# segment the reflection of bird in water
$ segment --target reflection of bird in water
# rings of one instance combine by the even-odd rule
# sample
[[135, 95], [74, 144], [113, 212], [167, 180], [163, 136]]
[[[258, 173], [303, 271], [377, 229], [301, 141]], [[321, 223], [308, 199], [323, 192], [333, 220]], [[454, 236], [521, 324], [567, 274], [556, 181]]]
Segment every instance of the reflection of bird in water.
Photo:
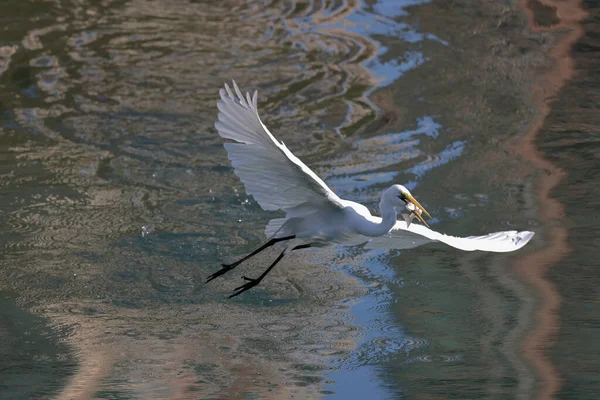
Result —
[[[366, 207], [358, 203], [339, 198], [328, 186], [281, 142], [277, 141], [260, 120], [257, 109], [257, 94], [244, 96], [234, 81], [233, 90], [227, 85], [220, 92], [221, 99], [218, 103], [219, 120], [215, 125], [221, 137], [235, 141], [224, 144], [236, 174], [243, 181], [247, 193], [252, 195], [264, 210], [281, 210], [287, 213], [285, 217], [270, 220], [266, 228], [267, 242], [257, 249], [234, 263], [222, 264], [222, 268], [208, 277], [208, 282], [228, 272], [246, 260], [278, 242], [287, 242], [288, 246], [260, 276], [254, 279], [242, 276], [248, 282], [237, 288], [230, 297], [234, 297], [259, 284], [287, 252], [315, 246], [337, 243], [348, 245], [364, 244], [368, 248], [391, 249], [403, 249], [415, 247], [428, 242], [439, 241], [456, 248], [467, 251], [478, 250], [497, 252], [510, 252], [522, 247], [533, 237], [533, 232], [506, 231], [475, 237], [460, 238], [445, 235], [432, 230], [425, 226], [410, 223], [415, 218], [426, 225], [421, 213], [429, 214], [403, 185], [393, 185], [382, 192], [380, 204], [381, 217], [372, 216]], [[410, 214], [403, 214], [404, 221], [397, 221], [398, 210], [408, 210]]]

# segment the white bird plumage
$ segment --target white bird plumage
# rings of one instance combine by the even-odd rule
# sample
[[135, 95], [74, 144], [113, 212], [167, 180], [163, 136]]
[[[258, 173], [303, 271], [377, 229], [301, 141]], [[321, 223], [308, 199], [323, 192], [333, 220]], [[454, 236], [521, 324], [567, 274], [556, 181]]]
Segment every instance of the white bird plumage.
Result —
[[[215, 125], [220, 136], [235, 141], [224, 144], [236, 174], [244, 184], [247, 193], [253, 196], [262, 208], [269, 211], [282, 210], [287, 216], [269, 221], [265, 233], [270, 242], [237, 262], [227, 265], [209, 277], [207, 282], [234, 268], [243, 261], [276, 242], [292, 239], [305, 239], [313, 244], [338, 243], [353, 245], [365, 243], [367, 248], [392, 249], [406, 249], [437, 241], [458, 249], [469, 251], [478, 250], [494, 252], [507, 252], [519, 249], [529, 242], [535, 233], [526, 231], [507, 231], [463, 238], [450, 236], [434, 231], [423, 225], [410, 223], [411, 217], [398, 222], [396, 209], [406, 209], [423, 222], [419, 209], [426, 211], [402, 185], [394, 185], [382, 192], [380, 206], [382, 217], [372, 216], [366, 207], [358, 203], [341, 199], [311, 170], [286, 147], [283, 142], [278, 142], [262, 122], [258, 114], [257, 103], [257, 91], [251, 97], [249, 93], [244, 96], [234, 81], [232, 90], [227, 84], [220, 91], [220, 99], [217, 104], [219, 111], [218, 120]], [[249, 282], [239, 287], [231, 298], [257, 285], [272, 268], [284, 256], [285, 250], [272, 265], [257, 279], [245, 278]], [[303, 244], [291, 249], [306, 248], [311, 244]]]

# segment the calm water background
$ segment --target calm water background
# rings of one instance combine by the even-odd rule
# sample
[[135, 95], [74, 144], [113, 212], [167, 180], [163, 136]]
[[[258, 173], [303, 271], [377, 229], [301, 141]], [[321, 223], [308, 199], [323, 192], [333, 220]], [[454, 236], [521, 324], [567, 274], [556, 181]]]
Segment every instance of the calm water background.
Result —
[[[165, 1], [36, 1], [10, 0], [0, 3], [0, 248], [0, 399], [291, 398], [525, 398], [556, 393], [562, 398], [592, 399], [600, 390], [597, 371], [600, 358], [598, 314], [597, 207], [598, 144], [597, 14], [590, 4], [574, 49], [575, 74], [560, 76], [555, 53], [575, 25], [565, 26], [556, 10], [544, 2], [524, 2], [533, 18], [518, 4], [493, 1]], [[269, 253], [205, 287], [203, 280], [224, 260], [232, 260], [260, 244], [265, 223], [273, 215], [262, 211], [235, 177], [214, 126], [218, 88], [234, 78], [243, 90], [259, 89], [259, 108], [269, 128], [341, 195], [376, 210], [380, 191], [394, 182], [406, 184], [434, 216], [433, 228], [455, 235], [482, 234], [498, 230], [526, 229], [538, 232], [530, 246], [515, 254], [463, 253], [436, 244], [390, 254], [339, 248], [296, 254], [285, 259], [260, 287], [228, 302], [225, 298], [245, 274], [258, 274], [276, 254]], [[532, 152], [522, 138], [534, 138], [540, 153]]]

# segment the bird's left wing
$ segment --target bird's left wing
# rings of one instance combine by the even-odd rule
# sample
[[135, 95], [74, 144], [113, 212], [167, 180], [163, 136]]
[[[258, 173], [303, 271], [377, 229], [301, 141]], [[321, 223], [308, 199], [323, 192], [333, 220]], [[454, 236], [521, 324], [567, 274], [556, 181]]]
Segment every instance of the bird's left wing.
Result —
[[529, 231], [505, 231], [492, 233], [481, 236], [457, 237], [446, 235], [432, 230], [422, 225], [413, 223], [408, 226], [405, 221], [397, 221], [393, 229], [386, 235], [372, 239], [367, 242], [366, 247], [370, 248], [387, 249], [404, 249], [416, 247], [431, 242], [441, 242], [458, 249], [468, 251], [511, 252], [519, 249], [526, 245], [535, 234]]
[[282, 210], [296, 214], [303, 214], [327, 207], [342, 208], [340, 198], [312, 171], [283, 144], [275, 139], [260, 119], [257, 108], [257, 91], [251, 98], [248, 92], [245, 98], [235, 82], [233, 82], [233, 92], [227, 84], [220, 91], [221, 100], [217, 103], [219, 111], [218, 120], [215, 125], [221, 137], [232, 140], [238, 143], [224, 143], [236, 174], [244, 184], [247, 193], [252, 195], [264, 210]]

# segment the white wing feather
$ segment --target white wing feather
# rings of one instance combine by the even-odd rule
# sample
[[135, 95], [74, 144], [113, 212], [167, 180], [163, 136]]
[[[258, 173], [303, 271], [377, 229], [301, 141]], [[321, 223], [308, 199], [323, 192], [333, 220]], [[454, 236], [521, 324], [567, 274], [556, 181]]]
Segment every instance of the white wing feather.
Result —
[[224, 145], [234, 168], [235, 173], [245, 185], [246, 192], [252, 195], [264, 210], [285, 210], [289, 217], [303, 215], [330, 207], [341, 208], [340, 199], [327, 185], [298, 158], [291, 153], [283, 143], [276, 140], [259, 118], [257, 107], [257, 94], [256, 90], [251, 98], [248, 92], [245, 98], [234, 81], [235, 95], [227, 84], [220, 91], [221, 100], [217, 104], [220, 112], [215, 126], [221, 137], [233, 140], [238, 143], [228, 143]]
[[529, 231], [507, 231], [491, 233], [483, 236], [456, 237], [443, 234], [432, 230], [422, 225], [413, 223], [408, 228], [405, 221], [398, 221], [389, 234], [383, 236], [370, 239], [365, 246], [368, 248], [375, 248], [384, 250], [391, 249], [404, 249], [413, 248], [431, 242], [441, 242], [458, 249], [468, 251], [511, 252], [519, 249], [526, 245], [535, 234]]
[[[342, 210], [344, 202], [312, 171], [300, 160], [290, 152], [283, 143], [276, 140], [259, 118], [257, 107], [257, 91], [251, 98], [248, 92], [245, 98], [234, 81], [233, 84], [235, 95], [227, 84], [220, 91], [221, 100], [217, 103], [219, 111], [218, 120], [215, 125], [221, 137], [235, 141], [224, 145], [234, 168], [235, 174], [243, 181], [247, 193], [252, 195], [264, 210], [284, 210], [288, 218], [300, 217], [333, 209]], [[519, 249], [528, 243], [535, 233], [527, 231], [507, 231], [463, 238], [450, 236], [434, 231], [422, 225], [413, 223], [408, 227], [405, 221], [398, 221], [388, 235], [373, 238], [355, 237], [356, 244], [367, 242], [366, 247], [386, 250], [411, 248], [432, 242], [441, 242], [458, 249], [468, 251], [510, 252]], [[268, 236], [275, 234], [287, 219], [275, 219], [270, 222], [266, 232]], [[378, 217], [370, 217], [379, 221]]]

